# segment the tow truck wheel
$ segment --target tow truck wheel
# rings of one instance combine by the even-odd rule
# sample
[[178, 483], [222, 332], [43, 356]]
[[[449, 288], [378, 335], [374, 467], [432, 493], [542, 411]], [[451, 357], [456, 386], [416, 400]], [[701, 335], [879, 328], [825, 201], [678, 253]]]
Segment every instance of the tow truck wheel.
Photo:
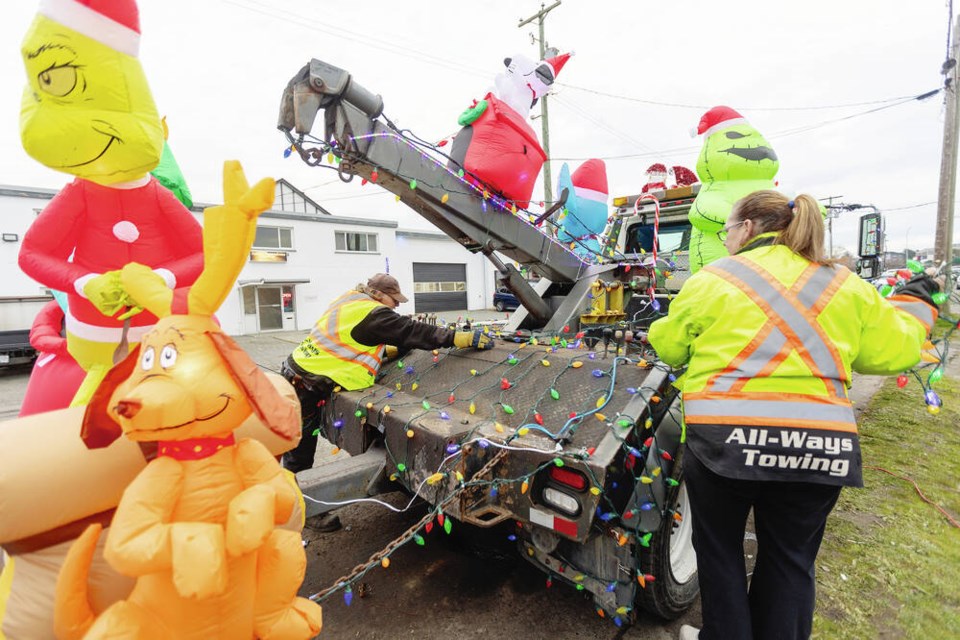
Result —
[[637, 605], [647, 611], [668, 620], [676, 619], [693, 604], [699, 592], [696, 556], [692, 541], [692, 524], [687, 491], [682, 476], [682, 462], [678, 459], [673, 476], [679, 483], [669, 494], [670, 509], [682, 516], [678, 522], [669, 512], [652, 540], [650, 547], [640, 555], [640, 572], [654, 576], [655, 580], [647, 583], [645, 588], [638, 591]]

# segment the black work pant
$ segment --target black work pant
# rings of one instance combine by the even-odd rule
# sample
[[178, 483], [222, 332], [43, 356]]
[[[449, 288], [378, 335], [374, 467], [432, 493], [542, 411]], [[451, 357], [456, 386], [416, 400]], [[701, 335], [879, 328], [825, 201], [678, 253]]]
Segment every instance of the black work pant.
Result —
[[284, 468], [296, 473], [313, 467], [318, 438], [318, 431], [323, 428], [326, 405], [331, 400], [334, 382], [324, 376], [316, 376], [303, 371], [289, 357], [281, 366], [281, 374], [294, 386], [301, 408], [302, 435], [298, 446], [282, 455], [282, 464]]
[[[688, 446], [685, 451], [683, 468], [692, 514], [693, 541], [697, 554], [703, 625], [699, 636], [701, 640], [806, 640], [810, 637], [815, 603], [815, 562], [823, 536], [827, 517], [839, 497], [840, 487], [813, 483], [739, 480], [717, 475], [700, 462]], [[744, 534], [749, 511], [753, 507], [758, 549], [753, 576], [748, 590], [744, 559]]]

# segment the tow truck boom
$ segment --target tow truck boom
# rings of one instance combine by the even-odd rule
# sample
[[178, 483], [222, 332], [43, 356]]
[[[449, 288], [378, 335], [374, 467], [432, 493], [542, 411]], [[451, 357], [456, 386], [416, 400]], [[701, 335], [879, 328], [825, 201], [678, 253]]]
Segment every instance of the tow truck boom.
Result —
[[[449, 167], [416, 139], [406, 136], [390, 123], [381, 121], [383, 100], [357, 84], [348, 72], [314, 58], [290, 80], [282, 97], [278, 128], [285, 133], [292, 146], [308, 164], [318, 164], [328, 152], [340, 158], [339, 169], [342, 180], [349, 182], [355, 174], [376, 183], [393, 194], [427, 220], [471, 252], [480, 252], [491, 258], [506, 282], [532, 317], [533, 328], [556, 329], [567, 323], [580, 309], [592, 281], [615, 268], [613, 264], [588, 264], [566, 246], [542, 231], [522, 212], [515, 214], [496, 196], [479, 190], [462, 178], [462, 172]], [[543, 299], [542, 292], [534, 290], [513, 267], [495, 259], [496, 251], [535, 271], [562, 290], [564, 300], [553, 308]], [[310, 135], [320, 109], [324, 110], [324, 133], [322, 141]], [[515, 322], [519, 323], [526, 314], [518, 313]]]

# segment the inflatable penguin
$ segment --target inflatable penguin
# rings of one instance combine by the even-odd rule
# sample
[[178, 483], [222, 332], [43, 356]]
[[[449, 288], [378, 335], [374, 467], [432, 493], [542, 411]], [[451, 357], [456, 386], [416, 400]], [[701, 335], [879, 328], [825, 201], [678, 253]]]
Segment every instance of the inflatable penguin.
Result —
[[558, 217], [559, 230], [557, 237], [560, 242], [569, 244], [572, 250], [587, 262], [594, 262], [600, 255], [600, 237], [606, 226], [608, 215], [607, 198], [609, 193], [605, 163], [599, 159], [586, 160], [572, 175], [566, 162], [562, 167], [558, 179], [557, 192], [561, 194], [564, 188], [568, 189], [568, 198], [563, 211]]

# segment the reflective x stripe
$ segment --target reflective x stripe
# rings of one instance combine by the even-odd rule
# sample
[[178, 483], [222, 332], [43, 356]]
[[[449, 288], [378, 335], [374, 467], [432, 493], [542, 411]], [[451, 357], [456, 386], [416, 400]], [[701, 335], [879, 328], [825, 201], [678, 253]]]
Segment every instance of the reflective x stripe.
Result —
[[346, 361], [353, 362], [362, 366], [373, 375], [377, 374], [381, 361], [382, 347], [373, 353], [354, 348], [340, 340], [340, 311], [347, 305], [351, 303], [371, 300], [367, 295], [360, 293], [353, 293], [342, 296], [333, 302], [325, 315], [326, 321], [321, 318], [310, 332], [309, 336], [317, 347], [333, 356]]
[[765, 341], [751, 354], [733, 370], [723, 372], [712, 381], [716, 390], [728, 390], [739, 380], [757, 375], [769, 362], [782, 353], [788, 342], [812, 366], [814, 374], [828, 382], [836, 396], [842, 398], [846, 397], [843, 372], [838, 368], [834, 352], [813, 325], [814, 319], [806, 317], [814, 313], [803, 313], [794, 303], [799, 303], [804, 310], [811, 312], [813, 307], [822, 308], [830, 300], [824, 296], [824, 291], [835, 278], [849, 275], [824, 266], [812, 267], [816, 270], [796, 294], [770, 283], [758, 269], [744, 260], [729, 258], [714, 263], [707, 268], [736, 286], [753, 299], [761, 298], [777, 317], [768, 321], [776, 323], [778, 319], [793, 335], [789, 340], [778, 325], [774, 327]]

